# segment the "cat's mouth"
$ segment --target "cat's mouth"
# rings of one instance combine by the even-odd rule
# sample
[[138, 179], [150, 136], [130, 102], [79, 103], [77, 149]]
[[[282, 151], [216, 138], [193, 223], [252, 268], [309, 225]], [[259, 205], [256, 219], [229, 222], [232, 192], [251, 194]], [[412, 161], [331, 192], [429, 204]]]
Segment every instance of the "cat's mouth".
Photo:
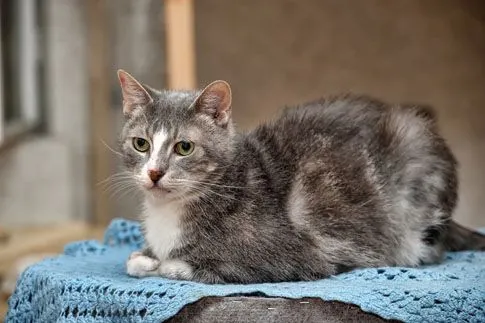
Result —
[[156, 201], [164, 201], [171, 200], [176, 197], [175, 196], [173, 191], [163, 187], [157, 186], [153, 186], [149, 188], [145, 187], [145, 191], [148, 198], [153, 200]]
[[177, 185], [170, 181], [158, 181], [157, 183], [149, 182], [143, 181], [145, 182], [140, 183], [142, 188], [145, 193], [150, 199], [168, 201], [168, 200], [187, 199], [187, 191], [185, 185]]
[[150, 187], [146, 189], [154, 194], [158, 194], [162, 195], [164, 194], [168, 194], [172, 192], [170, 189], [168, 189], [165, 187], [157, 185], [153, 185]]
[[153, 196], [153, 197], [162, 198], [172, 193], [173, 193], [173, 191], [160, 183], [146, 183], [146, 182], [141, 185], [145, 191], [146, 192]]

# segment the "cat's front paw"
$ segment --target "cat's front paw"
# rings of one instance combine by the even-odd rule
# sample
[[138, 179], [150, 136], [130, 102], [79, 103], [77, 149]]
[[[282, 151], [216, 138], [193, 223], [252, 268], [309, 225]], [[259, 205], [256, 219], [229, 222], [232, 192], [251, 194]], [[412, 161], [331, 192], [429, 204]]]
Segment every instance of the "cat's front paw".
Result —
[[160, 265], [160, 261], [156, 259], [148, 257], [137, 251], [132, 253], [129, 258], [126, 264], [127, 274], [134, 277], [144, 277], [157, 275], [157, 271]]
[[192, 279], [193, 275], [193, 270], [191, 265], [184, 261], [180, 260], [173, 259], [171, 260], [167, 260], [162, 262], [158, 269], [159, 275], [171, 279], [184, 280], [188, 280]]

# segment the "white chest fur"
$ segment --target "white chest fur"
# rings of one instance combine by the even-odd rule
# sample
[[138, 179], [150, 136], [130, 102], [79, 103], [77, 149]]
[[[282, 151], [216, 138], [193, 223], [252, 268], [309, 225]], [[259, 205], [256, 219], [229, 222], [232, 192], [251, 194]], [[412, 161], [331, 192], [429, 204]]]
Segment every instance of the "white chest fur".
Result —
[[158, 259], [163, 260], [167, 259], [170, 251], [179, 245], [182, 232], [180, 224], [180, 220], [183, 212], [181, 205], [177, 203], [170, 203], [163, 205], [151, 205], [147, 203], [145, 206], [144, 218], [145, 230], [145, 236], [146, 242]]

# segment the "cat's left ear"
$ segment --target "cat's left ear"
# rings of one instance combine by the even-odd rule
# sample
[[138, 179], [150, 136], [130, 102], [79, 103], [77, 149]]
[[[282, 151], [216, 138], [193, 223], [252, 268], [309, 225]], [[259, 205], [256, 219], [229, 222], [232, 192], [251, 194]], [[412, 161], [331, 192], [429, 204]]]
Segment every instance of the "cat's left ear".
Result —
[[130, 115], [136, 108], [145, 106], [153, 102], [152, 98], [145, 88], [132, 76], [128, 73], [120, 69], [117, 73], [120, 84], [122, 90], [123, 102], [123, 113], [126, 115]]
[[224, 127], [229, 123], [231, 116], [231, 109], [232, 97], [230, 85], [226, 82], [221, 80], [217, 80], [208, 85], [202, 92], [196, 100], [195, 105], [197, 112], [206, 114], [212, 118], [217, 125]]

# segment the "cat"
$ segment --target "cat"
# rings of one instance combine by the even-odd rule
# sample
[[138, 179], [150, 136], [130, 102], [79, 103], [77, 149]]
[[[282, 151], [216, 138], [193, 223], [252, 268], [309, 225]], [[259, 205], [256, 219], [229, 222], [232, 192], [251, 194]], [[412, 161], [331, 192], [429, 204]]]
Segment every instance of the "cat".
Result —
[[457, 162], [445, 141], [438, 133], [436, 117], [429, 107], [414, 105], [391, 105], [369, 97], [348, 94], [322, 99], [285, 110], [277, 120], [263, 124], [248, 133], [236, 133], [231, 116], [231, 87], [224, 81], [215, 81], [201, 91], [158, 91], [140, 83], [127, 72], [119, 70], [118, 77], [121, 84], [125, 122], [120, 141], [124, 164], [145, 197], [142, 221], [146, 247], [131, 254], [126, 264], [127, 274], [136, 277], [156, 276], [207, 283], [253, 283], [316, 280], [357, 268], [387, 266], [415, 266], [440, 262], [445, 250], [485, 249], [485, 237], [452, 221], [452, 214], [457, 202]]

